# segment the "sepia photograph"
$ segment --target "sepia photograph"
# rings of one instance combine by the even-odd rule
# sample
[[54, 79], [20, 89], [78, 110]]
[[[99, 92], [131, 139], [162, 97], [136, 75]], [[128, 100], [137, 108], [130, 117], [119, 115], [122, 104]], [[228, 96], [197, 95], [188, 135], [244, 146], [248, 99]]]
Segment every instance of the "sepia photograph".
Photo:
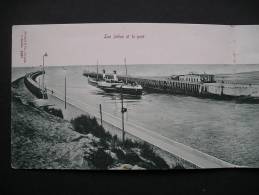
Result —
[[156, 23], [82, 23], [73, 24], [13, 25], [12, 30], [11, 107], [11, 165], [13, 169], [59, 169], [78, 170], [154, 170], [232, 168], [259, 168], [259, 25], [227, 25], [205, 24]]

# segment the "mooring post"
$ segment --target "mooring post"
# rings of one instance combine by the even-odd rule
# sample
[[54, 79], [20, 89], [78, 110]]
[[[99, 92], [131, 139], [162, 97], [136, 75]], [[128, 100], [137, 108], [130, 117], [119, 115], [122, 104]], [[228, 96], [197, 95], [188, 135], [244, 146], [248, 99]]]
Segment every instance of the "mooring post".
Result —
[[127, 108], [124, 108], [123, 103], [123, 95], [122, 86], [121, 89], [121, 106], [122, 120], [122, 141], [124, 145], [125, 140], [125, 136], [124, 121], [124, 112], [128, 111], [127, 110]]

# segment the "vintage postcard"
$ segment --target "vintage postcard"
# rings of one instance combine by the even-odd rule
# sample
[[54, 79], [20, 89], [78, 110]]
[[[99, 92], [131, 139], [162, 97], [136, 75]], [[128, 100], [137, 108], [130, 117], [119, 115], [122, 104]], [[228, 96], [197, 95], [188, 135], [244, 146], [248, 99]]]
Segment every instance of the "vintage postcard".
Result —
[[226, 25], [127, 23], [104, 23], [102, 24], [62, 24], [40, 25], [17, 25], [12, 28], [11, 143], [11, 166], [16, 169], [79, 169], [83, 170], [96, 169], [107, 170], [192, 169], [215, 168], [259, 167], [259, 25], [232, 26]]

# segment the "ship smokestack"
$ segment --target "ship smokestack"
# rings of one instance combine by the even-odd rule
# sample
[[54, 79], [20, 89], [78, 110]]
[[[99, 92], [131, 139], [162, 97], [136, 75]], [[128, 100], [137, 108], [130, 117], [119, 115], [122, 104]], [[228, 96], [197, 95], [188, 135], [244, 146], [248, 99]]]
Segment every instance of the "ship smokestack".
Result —
[[114, 70], [113, 73], [114, 73], [113, 76], [115, 81], [119, 80], [117, 78], [116, 70]]
[[102, 74], [104, 81], [106, 76], [105, 73], [105, 69], [103, 69], [103, 76]]

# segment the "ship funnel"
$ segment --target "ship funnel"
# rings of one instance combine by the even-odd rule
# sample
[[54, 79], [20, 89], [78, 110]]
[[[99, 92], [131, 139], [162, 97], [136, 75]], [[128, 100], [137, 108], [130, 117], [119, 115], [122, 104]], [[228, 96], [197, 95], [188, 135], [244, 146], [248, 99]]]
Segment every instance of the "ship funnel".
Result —
[[106, 76], [105, 73], [105, 69], [103, 69], [103, 78], [104, 80]]
[[113, 76], [115, 81], [119, 80], [117, 79], [116, 70], [114, 70], [113, 73], [114, 73]]

